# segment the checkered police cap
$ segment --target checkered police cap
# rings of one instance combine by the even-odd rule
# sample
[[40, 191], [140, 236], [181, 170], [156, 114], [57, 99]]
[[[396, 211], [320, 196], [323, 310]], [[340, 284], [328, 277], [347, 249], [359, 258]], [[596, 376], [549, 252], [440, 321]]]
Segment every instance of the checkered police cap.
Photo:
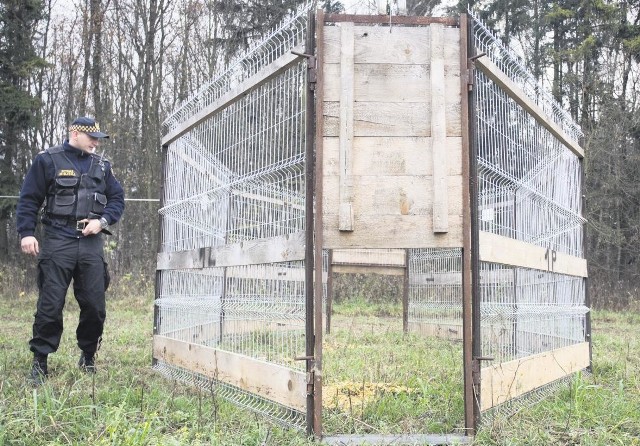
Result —
[[93, 118], [85, 117], [79, 117], [72, 122], [69, 128], [69, 131], [76, 131], [83, 132], [93, 137], [98, 138], [109, 138], [108, 134], [101, 132], [99, 125]]

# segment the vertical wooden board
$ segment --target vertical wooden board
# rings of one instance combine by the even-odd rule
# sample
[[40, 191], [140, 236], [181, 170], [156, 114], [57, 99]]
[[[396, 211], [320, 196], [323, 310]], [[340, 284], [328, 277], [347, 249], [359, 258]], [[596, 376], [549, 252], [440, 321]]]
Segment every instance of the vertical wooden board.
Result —
[[340, 122], [339, 135], [340, 147], [339, 166], [340, 170], [339, 175], [340, 179], [339, 230], [344, 231], [353, 231], [353, 212], [351, 200], [352, 179], [351, 162], [353, 149], [354, 125], [354, 52], [353, 23], [340, 23], [341, 36], [340, 83]]
[[445, 77], [444, 44], [444, 27], [440, 24], [432, 24], [431, 29], [431, 43], [430, 47], [431, 65], [431, 107], [432, 111], [431, 122], [431, 133], [433, 149], [433, 232], [448, 232], [448, 201], [447, 180], [448, 162], [445, 145], [446, 135]]
[[[370, 25], [354, 26], [354, 41], [355, 45], [354, 52], [355, 63], [427, 64], [428, 58], [429, 27], [382, 27]], [[340, 48], [341, 32], [338, 26], [329, 26], [323, 28], [324, 56], [325, 63], [340, 63]]]
[[457, 28], [444, 28], [443, 38], [445, 63], [444, 68], [445, 90], [446, 126], [446, 134], [449, 138], [453, 136], [457, 137], [462, 135], [462, 123], [460, 83], [460, 30]]
[[[354, 175], [379, 175], [384, 176], [407, 175], [433, 175], [431, 138], [425, 137], [354, 137], [353, 169]], [[332, 176], [338, 175], [339, 155], [339, 142], [337, 138], [324, 138], [323, 145], [324, 149], [323, 168], [325, 175]], [[446, 138], [446, 153], [449, 161], [447, 175], [452, 176], [461, 175], [461, 138], [451, 138]]]
[[[354, 107], [354, 136], [430, 136], [430, 105], [426, 103], [370, 102], [355, 102]], [[324, 125], [323, 136], [330, 137], [340, 135], [340, 104], [335, 102], [325, 102], [323, 112]]]

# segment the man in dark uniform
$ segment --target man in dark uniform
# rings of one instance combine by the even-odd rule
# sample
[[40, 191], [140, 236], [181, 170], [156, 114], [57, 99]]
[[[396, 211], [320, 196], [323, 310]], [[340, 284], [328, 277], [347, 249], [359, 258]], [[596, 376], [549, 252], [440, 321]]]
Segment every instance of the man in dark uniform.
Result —
[[[110, 234], [107, 228], [119, 220], [124, 210], [124, 190], [112, 172], [110, 162], [95, 154], [102, 138], [108, 138], [93, 118], [79, 117], [69, 126], [69, 139], [61, 145], [48, 148], [37, 155], [24, 180], [17, 207], [17, 230], [21, 238], [21, 250], [26, 254], [38, 256], [38, 282], [39, 294], [33, 327], [33, 337], [29, 343], [34, 358], [29, 377], [35, 385], [43, 383], [48, 374], [47, 356], [58, 349], [63, 329], [63, 309], [68, 288], [73, 278], [74, 295], [81, 309], [76, 333], [78, 345], [82, 352], [78, 366], [87, 372], [95, 373], [95, 354], [99, 347], [106, 315], [105, 294], [109, 278], [104, 258], [102, 233]], [[34, 236], [39, 212], [44, 203], [40, 219], [43, 226], [42, 246]]]

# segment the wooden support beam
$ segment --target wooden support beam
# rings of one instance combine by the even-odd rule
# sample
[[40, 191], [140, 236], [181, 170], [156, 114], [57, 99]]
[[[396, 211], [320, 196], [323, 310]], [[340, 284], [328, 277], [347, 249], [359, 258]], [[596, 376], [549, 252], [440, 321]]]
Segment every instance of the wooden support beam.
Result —
[[153, 358], [157, 360], [201, 374], [215, 380], [229, 384], [283, 405], [301, 411], [306, 411], [306, 374], [283, 366], [259, 360], [239, 354], [156, 335], [153, 338]]
[[488, 262], [522, 267], [581, 277], [588, 277], [586, 259], [581, 258], [550, 250], [525, 242], [486, 232], [480, 231], [479, 243], [480, 247], [480, 260]]
[[340, 88], [340, 116], [339, 139], [340, 143], [339, 174], [340, 183], [339, 188], [340, 199], [339, 208], [339, 231], [354, 231], [354, 220], [352, 198], [352, 160], [354, 128], [354, 23], [341, 23], [341, 27]]
[[198, 248], [186, 251], [170, 252], [162, 252], [157, 254], [157, 270], [182, 269], [198, 269], [210, 267], [249, 265], [285, 262], [297, 260], [304, 260], [304, 250], [306, 239], [304, 230], [286, 235], [247, 241], [215, 247]]
[[584, 342], [515, 360], [486, 367], [481, 369], [481, 410], [484, 411], [545, 385], [584, 369], [590, 366], [589, 349], [589, 342]]
[[433, 189], [432, 193], [433, 203], [433, 233], [446, 233], [449, 229], [448, 212], [448, 154], [446, 144], [446, 106], [445, 91], [444, 28], [443, 24], [432, 24], [430, 28], [431, 43], [430, 47], [431, 55], [430, 59], [431, 119], [431, 133], [433, 152]]

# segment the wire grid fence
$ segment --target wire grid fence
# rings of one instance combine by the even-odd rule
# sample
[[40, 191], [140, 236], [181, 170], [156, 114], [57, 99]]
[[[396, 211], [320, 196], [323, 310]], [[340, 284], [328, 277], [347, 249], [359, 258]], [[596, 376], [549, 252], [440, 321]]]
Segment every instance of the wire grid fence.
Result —
[[[581, 178], [582, 168], [580, 160], [504, 91], [479, 70], [475, 70], [474, 101], [478, 181], [478, 221], [480, 230], [515, 239], [545, 248], [549, 259], [549, 272], [480, 261], [480, 308], [481, 354], [485, 357], [493, 357], [496, 364], [584, 342], [588, 338], [585, 278], [553, 273], [553, 260], [556, 251], [583, 258], [584, 226], [586, 221], [582, 216]], [[473, 19], [473, 39], [478, 53], [484, 52], [492, 61], [574, 141], [578, 141], [582, 134], [579, 127], [527, 71], [517, 57], [497, 40], [478, 19]], [[523, 405], [530, 405], [552, 391], [555, 386], [568, 380], [558, 380], [491, 410], [488, 419], [501, 412], [516, 410]]]
[[443, 337], [462, 339], [462, 250], [458, 248], [452, 249], [425, 248], [409, 250], [408, 263], [409, 286], [408, 301], [408, 312], [409, 330], [421, 331]]
[[305, 180], [304, 176], [305, 120], [305, 100], [306, 64], [301, 61], [285, 72], [252, 91], [241, 99], [196, 127], [168, 147], [165, 174], [164, 205], [159, 212], [163, 216], [162, 251], [176, 251], [288, 234], [304, 229]]
[[[190, 251], [298, 233], [305, 230], [305, 153], [306, 61], [301, 60], [244, 93], [234, 102], [219, 110], [172, 142], [167, 149], [161, 228], [160, 252]], [[283, 366], [300, 372], [305, 370], [305, 362], [293, 359], [305, 355], [305, 261], [282, 262], [196, 269], [159, 270], [156, 321], [156, 335], [214, 348]], [[202, 89], [174, 113], [165, 123], [165, 132], [180, 131], [190, 118], [302, 42], [312, 4], [308, 3], [287, 19], [263, 41], [253, 47], [224, 73]], [[154, 367], [168, 377], [193, 384], [291, 427], [306, 428], [306, 414], [230, 384], [159, 360]]]
[[201, 111], [231, 90], [294, 48], [304, 44], [309, 12], [315, 8], [316, 1], [307, 1], [299, 6], [296, 11], [288, 16], [261, 40], [252, 43], [247, 51], [231, 60], [226, 70], [203, 85], [179, 106], [163, 123], [163, 129], [164, 135], [174, 130], [187, 120]]
[[482, 262], [480, 278], [481, 282], [481, 335], [483, 356], [494, 357], [494, 363], [503, 362], [529, 356], [582, 342], [586, 339], [585, 317], [589, 309], [584, 305], [585, 283], [583, 278], [541, 271]]
[[525, 66], [518, 55], [499, 40], [486, 26], [482, 21], [469, 12], [472, 18], [473, 31], [472, 35], [474, 44], [478, 54], [483, 53], [504, 73], [517, 85], [521, 88], [532, 101], [542, 108], [547, 115], [557, 124], [561, 127], [566, 134], [575, 141], [579, 141], [583, 134], [579, 126], [570, 115], [535, 78]]

